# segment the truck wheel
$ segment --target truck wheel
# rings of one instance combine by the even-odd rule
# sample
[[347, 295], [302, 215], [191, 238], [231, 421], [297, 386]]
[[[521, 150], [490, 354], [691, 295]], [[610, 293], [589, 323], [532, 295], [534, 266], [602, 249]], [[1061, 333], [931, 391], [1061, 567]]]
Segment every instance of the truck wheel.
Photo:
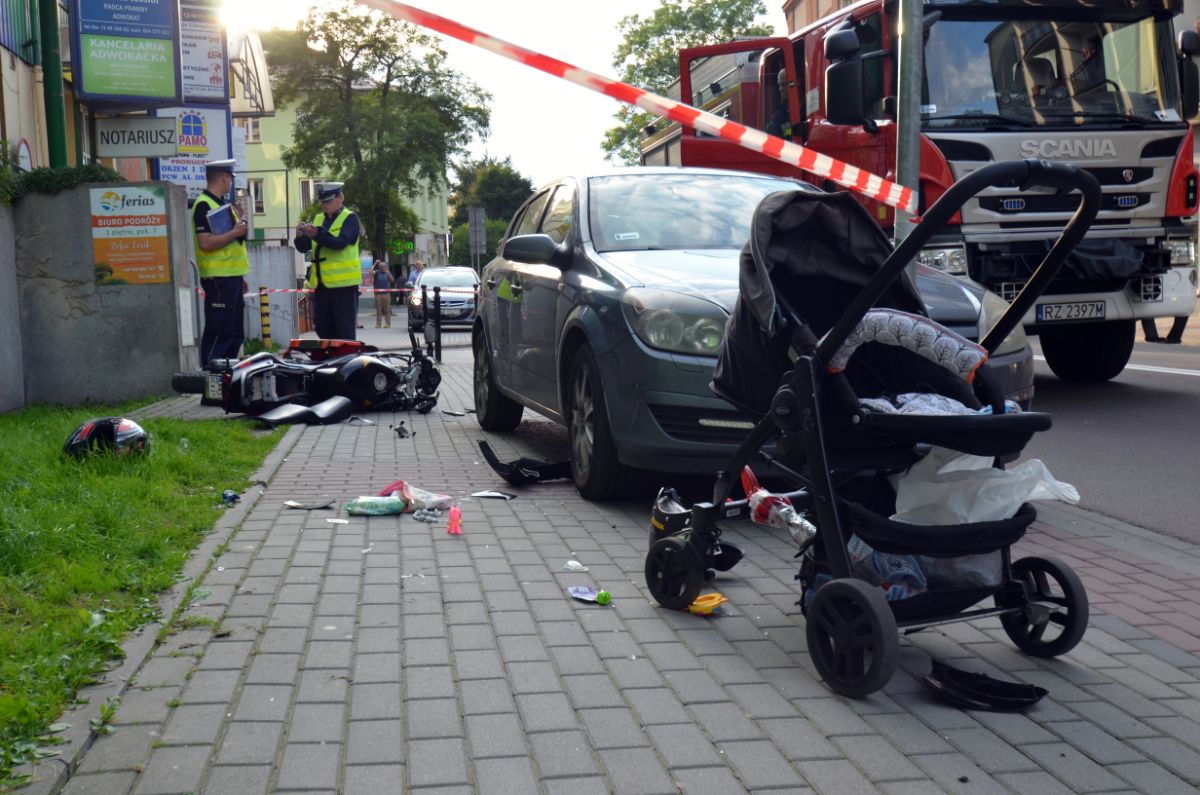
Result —
[[1122, 371], [1130, 359], [1135, 341], [1135, 325], [1133, 320], [1122, 320], [1045, 328], [1039, 331], [1042, 352], [1050, 368], [1057, 377], [1067, 382], [1102, 382], [1112, 379]]

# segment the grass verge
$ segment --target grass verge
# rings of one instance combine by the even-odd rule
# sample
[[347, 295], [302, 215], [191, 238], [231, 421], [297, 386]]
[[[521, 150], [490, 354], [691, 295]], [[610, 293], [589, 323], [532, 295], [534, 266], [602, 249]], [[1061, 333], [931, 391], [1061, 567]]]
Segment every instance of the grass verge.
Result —
[[149, 454], [126, 458], [98, 454], [81, 461], [63, 456], [62, 445], [75, 426], [91, 417], [117, 415], [131, 407], [34, 408], [0, 417], [0, 625], [0, 793], [21, 782], [12, 779], [12, 767], [47, 751], [54, 729], [51, 723], [79, 690], [121, 655], [120, 643], [129, 631], [157, 617], [157, 594], [173, 584], [192, 550], [224, 511], [219, 494], [228, 487], [240, 492], [279, 438], [278, 433], [262, 434], [238, 423], [155, 418], [141, 423], [152, 439]]

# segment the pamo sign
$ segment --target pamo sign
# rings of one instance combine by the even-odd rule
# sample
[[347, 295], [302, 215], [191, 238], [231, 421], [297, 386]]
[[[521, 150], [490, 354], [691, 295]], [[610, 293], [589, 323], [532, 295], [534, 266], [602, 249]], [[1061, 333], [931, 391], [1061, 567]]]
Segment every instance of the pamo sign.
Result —
[[170, 157], [162, 157], [156, 161], [155, 178], [186, 186], [189, 198], [195, 198], [206, 186], [205, 165], [208, 161], [226, 159], [232, 156], [229, 112], [227, 107], [193, 106], [185, 108], [173, 108], [156, 111], [158, 118], [173, 122], [177, 131], [178, 154]]
[[97, 156], [107, 158], [144, 158], [174, 157], [178, 152], [177, 120], [170, 118], [139, 117], [135, 118], [96, 119], [97, 145]]
[[1117, 154], [1114, 141], [1110, 139], [1092, 139], [1028, 140], [1020, 142], [1019, 150], [1022, 158], [1064, 159], [1071, 160], [1109, 158], [1115, 158]]

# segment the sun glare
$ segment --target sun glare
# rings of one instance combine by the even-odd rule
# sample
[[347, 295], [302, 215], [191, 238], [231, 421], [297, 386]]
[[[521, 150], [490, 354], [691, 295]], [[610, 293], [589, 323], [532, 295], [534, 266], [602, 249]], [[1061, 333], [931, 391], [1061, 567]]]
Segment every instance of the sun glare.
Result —
[[227, 30], [232, 34], [276, 28], [291, 28], [306, 15], [308, 9], [317, 3], [301, 0], [258, 0], [252, 3], [241, 0], [224, 0], [220, 13], [221, 19]]

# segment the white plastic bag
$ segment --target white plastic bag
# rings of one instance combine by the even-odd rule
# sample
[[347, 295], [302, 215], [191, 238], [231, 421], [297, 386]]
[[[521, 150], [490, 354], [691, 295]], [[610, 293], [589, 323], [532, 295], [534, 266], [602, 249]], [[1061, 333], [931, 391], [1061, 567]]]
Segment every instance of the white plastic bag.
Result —
[[1077, 504], [1080, 496], [1073, 486], [1056, 480], [1039, 459], [1031, 459], [1005, 470], [992, 468], [992, 458], [965, 454], [945, 448], [934, 447], [927, 456], [896, 478], [896, 512], [891, 518], [896, 521], [927, 525], [947, 525], [1008, 519], [1015, 515], [1021, 504], [1029, 500], [1056, 500]]

